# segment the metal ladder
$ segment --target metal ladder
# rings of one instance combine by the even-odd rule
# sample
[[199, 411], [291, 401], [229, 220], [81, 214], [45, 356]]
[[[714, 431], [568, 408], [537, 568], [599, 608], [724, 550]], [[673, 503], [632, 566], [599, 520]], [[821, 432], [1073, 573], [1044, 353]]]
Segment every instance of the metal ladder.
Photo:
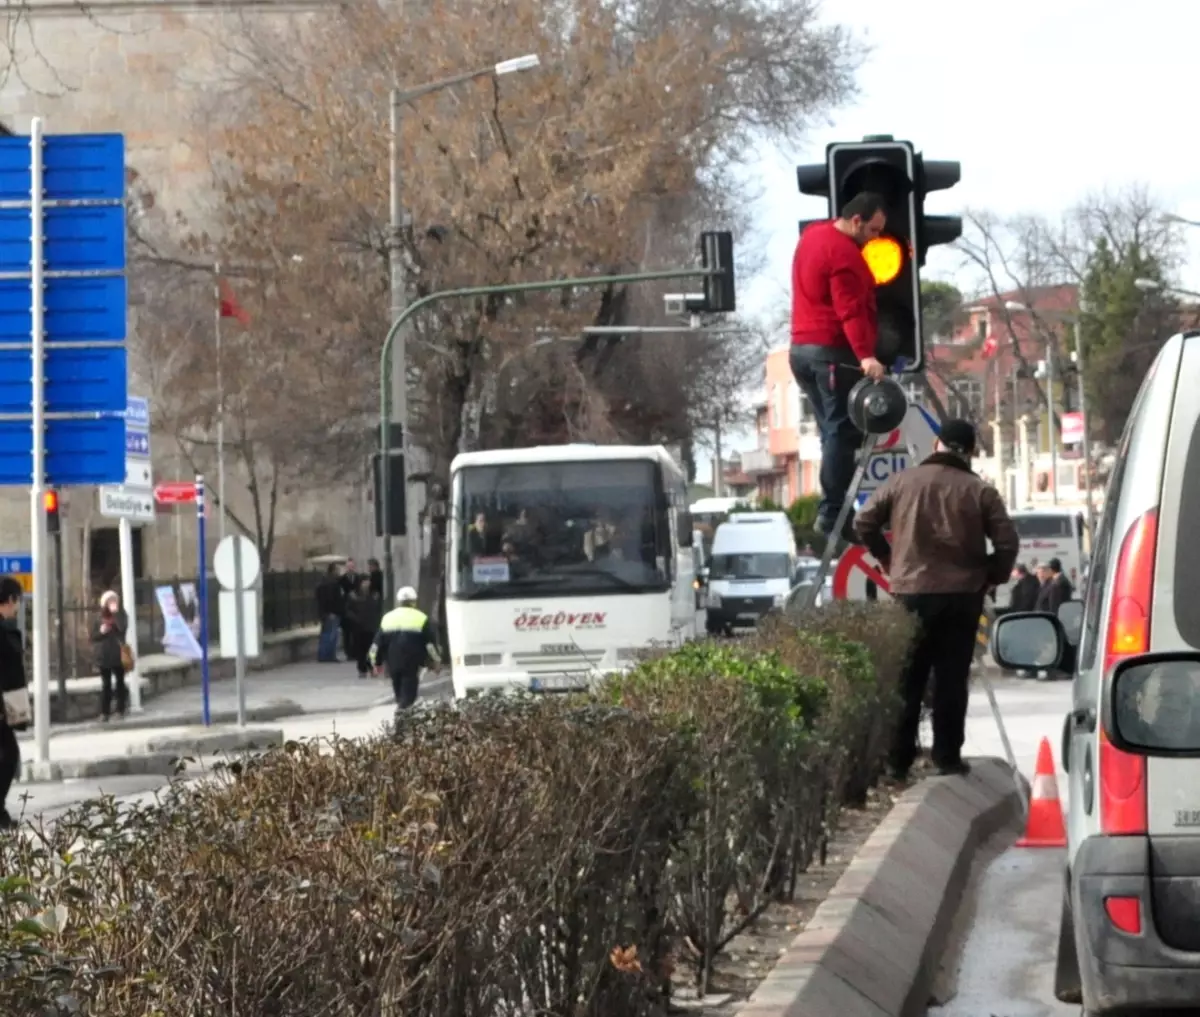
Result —
[[[839, 513], [832, 533], [827, 535], [825, 545], [817, 572], [813, 579], [793, 585], [786, 596], [783, 607], [786, 611], [796, 599], [798, 594], [807, 583], [811, 582], [811, 587], [807, 589], [799, 603], [801, 610], [808, 611], [814, 607], [823, 587], [836, 550], [841, 542], [841, 533], [852, 512], [866, 477], [866, 471], [878, 444], [887, 434], [867, 433], [857, 456], [857, 464], [842, 507]], [[911, 460], [915, 462], [913, 449], [905, 442], [895, 451], [905, 451]]]

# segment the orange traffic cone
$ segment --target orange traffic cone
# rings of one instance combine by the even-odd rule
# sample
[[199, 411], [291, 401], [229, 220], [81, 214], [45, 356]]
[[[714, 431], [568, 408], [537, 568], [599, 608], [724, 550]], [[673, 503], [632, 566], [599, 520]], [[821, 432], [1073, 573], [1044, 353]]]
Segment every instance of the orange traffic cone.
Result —
[[1015, 844], [1019, 847], [1063, 847], [1067, 844], [1064, 820], [1059, 796], [1051, 747], [1047, 738], [1043, 737], [1040, 745], [1032, 784], [1029, 814], [1025, 833]]

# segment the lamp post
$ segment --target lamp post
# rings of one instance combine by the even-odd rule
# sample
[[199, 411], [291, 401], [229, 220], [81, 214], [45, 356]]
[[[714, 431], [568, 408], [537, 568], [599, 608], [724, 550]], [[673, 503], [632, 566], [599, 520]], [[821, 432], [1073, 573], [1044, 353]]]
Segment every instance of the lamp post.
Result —
[[[388, 249], [389, 257], [391, 320], [393, 325], [400, 323], [390, 368], [391, 417], [399, 427], [404, 450], [410, 452], [407, 386], [406, 324], [401, 320], [408, 304], [407, 279], [403, 255], [403, 237], [406, 224], [402, 201], [403, 177], [401, 165], [401, 133], [403, 108], [421, 97], [482, 78], [497, 77], [538, 67], [541, 61], [535, 53], [523, 56], [407, 89], [393, 88], [390, 97], [390, 229]], [[415, 586], [419, 577], [418, 545], [415, 525], [411, 525], [411, 499], [406, 499], [406, 513], [404, 569], [406, 581]], [[390, 512], [385, 511], [384, 542], [385, 574], [388, 597], [394, 592], [394, 560], [392, 544]], [[387, 462], [380, 464], [386, 473]]]
[[[1073, 323], [1077, 393], [1082, 433], [1081, 448], [1085, 471], [1085, 495], [1086, 513], [1089, 531], [1094, 535], [1094, 515], [1092, 493], [1092, 465], [1090, 451], [1089, 426], [1084, 382], [1085, 362], [1081, 336], [1081, 318], [1087, 309], [1081, 300], [1078, 312], [1052, 310], [1039, 312]], [[1052, 443], [1053, 488], [1057, 505], [1057, 459], [1054, 440], [1053, 383], [1053, 354], [1048, 352], [1048, 382], [1050, 386], [1049, 425]], [[1013, 311], [1029, 312], [1030, 308], [1018, 302], [1006, 302], [1006, 309]]]

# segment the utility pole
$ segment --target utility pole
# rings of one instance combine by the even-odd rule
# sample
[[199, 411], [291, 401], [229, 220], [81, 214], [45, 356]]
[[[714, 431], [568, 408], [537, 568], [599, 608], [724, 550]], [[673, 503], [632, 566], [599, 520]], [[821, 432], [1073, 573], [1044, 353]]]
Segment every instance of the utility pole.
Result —
[[[1086, 405], [1084, 370], [1084, 354], [1082, 349], [1081, 318], [1077, 316], [1074, 323], [1075, 355], [1076, 376], [1078, 389], [1078, 398], [1082, 432], [1081, 447], [1084, 465], [1084, 474], [1087, 524], [1091, 537], [1095, 539], [1094, 517], [1092, 491], [1092, 468], [1090, 451], [1089, 420]], [[1085, 310], [1081, 305], [1080, 314]]]
[[1057, 506], [1058, 502], [1058, 436], [1055, 426], [1055, 353], [1056, 337], [1052, 337], [1047, 343], [1046, 375], [1047, 385], [1047, 405], [1048, 409], [1047, 422], [1051, 461], [1051, 482], [1052, 504]]
[[723, 497], [722, 445], [722, 438], [721, 417], [718, 412], [714, 428], [714, 451], [713, 484], [714, 497]]
[[[392, 323], [399, 322], [408, 303], [407, 276], [403, 255], [403, 243], [406, 226], [402, 202], [401, 134], [404, 93], [398, 89], [392, 89], [390, 97], [390, 210], [389, 257], [391, 318]], [[405, 473], [408, 467], [410, 454], [407, 388], [407, 343], [408, 323], [406, 318], [398, 328], [391, 360], [390, 381], [391, 419], [397, 423], [399, 432], [389, 444], [395, 448], [398, 441], [404, 453]], [[384, 547], [386, 595], [391, 598], [396, 588], [394, 555], [391, 532], [391, 503], [385, 499], [384, 518]], [[401, 579], [406, 582], [415, 572], [411, 556], [413, 528], [405, 525]], [[390, 461], [381, 463], [381, 476], [390, 475]], [[406, 518], [409, 498], [404, 498]]]

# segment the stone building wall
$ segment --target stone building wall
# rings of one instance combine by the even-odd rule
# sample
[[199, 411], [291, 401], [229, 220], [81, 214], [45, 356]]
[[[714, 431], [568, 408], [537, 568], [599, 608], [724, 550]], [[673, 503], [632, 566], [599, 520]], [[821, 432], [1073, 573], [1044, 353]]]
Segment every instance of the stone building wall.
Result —
[[[202, 217], [208, 193], [207, 132], [229, 81], [230, 56], [246, 33], [290, 19], [320, 17], [336, 0], [126, 0], [26, 0], [20, 13], [8, 17], [4, 35], [10, 51], [0, 51], [0, 120], [16, 133], [28, 133], [30, 117], [42, 116], [48, 133], [121, 132], [127, 138], [127, 163], [154, 194], [159, 209], [181, 211], [193, 222]], [[366, 555], [374, 550], [360, 490], [289, 493], [281, 505], [276, 563], [283, 566], [301, 563], [306, 554], [328, 550]], [[74, 594], [113, 581], [115, 564], [103, 549], [115, 543], [115, 529], [95, 511], [96, 497], [91, 489], [64, 492], [67, 554]], [[168, 514], [144, 530], [141, 572], [158, 576], [195, 571], [195, 522], [190, 513], [180, 519]], [[0, 550], [19, 550], [29, 547], [29, 494], [24, 490], [0, 489]], [[156, 480], [188, 479], [188, 467], [165, 435], [153, 435]], [[230, 507], [245, 519], [253, 516], [247, 498], [234, 496], [243, 486], [229, 466]], [[131, 335], [131, 391], [147, 392], [136, 359], [136, 337]], [[90, 545], [93, 568], [84, 571], [80, 562]]]

